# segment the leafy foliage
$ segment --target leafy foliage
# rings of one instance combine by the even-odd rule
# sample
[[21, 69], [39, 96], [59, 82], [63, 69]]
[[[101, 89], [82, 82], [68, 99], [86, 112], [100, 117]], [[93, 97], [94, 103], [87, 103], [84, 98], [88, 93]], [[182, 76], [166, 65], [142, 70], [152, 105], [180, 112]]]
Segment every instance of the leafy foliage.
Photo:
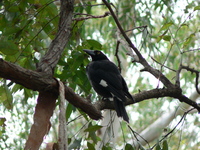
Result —
[[[197, 1], [184, 1], [183, 4], [181, 0], [171, 1], [167, 0], [155, 1], [113, 1], [114, 8], [122, 26], [126, 30], [128, 35], [151, 65], [160, 70], [173, 82], [176, 74], [173, 70], [178, 70], [180, 65], [185, 65], [199, 70], [200, 58], [199, 45], [198, 41], [199, 37], [199, 13], [200, 7]], [[54, 38], [58, 27], [59, 13], [59, 5], [53, 1], [45, 0], [29, 0], [21, 1], [7, 0], [0, 2], [0, 57], [6, 60], [17, 64], [24, 68], [35, 70], [37, 64], [48, 48], [50, 43]], [[114, 21], [112, 17], [96, 18], [78, 21], [78, 18], [85, 17], [87, 14], [95, 16], [101, 15], [108, 11], [106, 7], [96, 1], [87, 1], [82, 3], [76, 3], [74, 13], [74, 21], [72, 25], [72, 36], [54, 72], [54, 77], [63, 81], [83, 97], [88, 97], [92, 93], [91, 99], [95, 99], [96, 95], [91, 88], [85, 73], [85, 67], [89, 62], [87, 56], [83, 53], [82, 49], [92, 49], [103, 50], [113, 61], [117, 62], [114, 56], [117, 43], [117, 29]], [[26, 139], [29, 131], [31, 122], [30, 118], [34, 112], [33, 108], [36, 104], [29, 98], [36, 99], [38, 93], [25, 88], [8, 80], [0, 79], [0, 117], [0, 128], [1, 144], [0, 149], [19, 149], [23, 148]], [[96, 144], [101, 140], [97, 133], [102, 127], [99, 122], [92, 121], [82, 112], [70, 104], [67, 104], [66, 114], [66, 118], [68, 122], [69, 141], [69, 148], [95, 149]], [[129, 107], [130, 116], [134, 115], [131, 125], [134, 129], [139, 132], [152, 123], [163, 113], [178, 106], [177, 102], [173, 102], [171, 98], [165, 98], [161, 99], [154, 99], [142, 102]], [[165, 140], [161, 143], [157, 143], [156, 150], [180, 149], [189, 148], [198, 149], [199, 135], [193, 130], [199, 131], [199, 117], [194, 115], [185, 119], [185, 123], [180, 130], [170, 137], [170, 140]], [[137, 64], [132, 64], [129, 57], [125, 55], [126, 51], [126, 46], [121, 43], [119, 52], [122, 68], [127, 68], [126, 72], [131, 72], [126, 75], [130, 83], [130, 88], [132, 93], [164, 86], [156, 79], [154, 79], [148, 74], [139, 73], [141, 66]], [[195, 76], [190, 73], [191, 72], [181, 72], [181, 85], [183, 92], [189, 96], [191, 92], [195, 90], [194, 85]], [[125, 140], [120, 136], [115, 146], [119, 148], [130, 149], [136, 149], [128, 142], [134, 139], [125, 125], [122, 125], [125, 131], [124, 136]], [[48, 142], [57, 140], [56, 129], [58, 119], [54, 116], [52, 127], [50, 134], [54, 138], [48, 138]], [[101, 148], [103, 149], [112, 149], [111, 142]], [[190, 123], [193, 129], [187, 131]], [[173, 123], [167, 128], [172, 128], [175, 123]], [[17, 135], [13, 137], [8, 134]], [[194, 138], [195, 142], [191, 142]], [[147, 26], [146, 28], [140, 26]], [[179, 146], [176, 145], [181, 142]]]

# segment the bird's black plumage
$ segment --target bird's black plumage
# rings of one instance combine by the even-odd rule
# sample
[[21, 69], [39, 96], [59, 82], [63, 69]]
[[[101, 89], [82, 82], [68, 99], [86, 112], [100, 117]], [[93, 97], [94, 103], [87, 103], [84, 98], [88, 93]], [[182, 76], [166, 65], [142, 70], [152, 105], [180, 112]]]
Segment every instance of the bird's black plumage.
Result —
[[116, 112], [117, 112], [118, 117], [122, 117], [125, 121], [129, 122], [129, 120], [125, 107], [124, 103], [126, 102], [127, 98], [133, 100], [133, 98], [129, 92], [128, 89], [127, 85], [125, 81], [121, 75], [117, 66], [108, 59], [101, 51], [95, 50], [83, 50], [92, 57], [92, 62], [90, 62], [87, 66], [86, 70], [88, 78], [92, 86], [97, 93], [105, 98], [113, 98]]

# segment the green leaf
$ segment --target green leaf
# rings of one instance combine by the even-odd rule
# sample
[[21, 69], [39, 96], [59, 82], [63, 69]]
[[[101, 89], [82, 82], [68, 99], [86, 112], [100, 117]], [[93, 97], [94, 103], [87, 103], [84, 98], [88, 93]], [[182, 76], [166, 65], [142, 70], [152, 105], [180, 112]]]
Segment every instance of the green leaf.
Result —
[[85, 128], [84, 132], [89, 132], [96, 131], [102, 128], [104, 126], [97, 125], [94, 125], [90, 126], [86, 129]]
[[112, 150], [112, 148], [108, 146], [105, 146], [105, 144], [102, 148], [102, 150]]
[[6, 120], [6, 118], [2, 117], [0, 117], [0, 126], [6, 126], [5, 122]]
[[22, 89], [22, 85], [16, 84], [15, 83], [12, 89], [12, 93], [16, 93], [17, 91], [21, 91]]
[[5, 82], [4, 85], [0, 87], [0, 102], [2, 102], [7, 109], [12, 109], [13, 107], [13, 99], [12, 94], [9, 89], [7, 85], [6, 84]]
[[94, 145], [89, 142], [87, 142], [87, 144], [88, 150], [95, 150], [95, 149]]
[[102, 46], [98, 41], [94, 40], [87, 40], [88, 43], [91, 47], [91, 49], [100, 50], [102, 49]]
[[135, 150], [133, 146], [131, 144], [127, 143], [125, 146], [125, 150]]
[[3, 54], [8, 55], [13, 55], [17, 53], [18, 52], [18, 48], [16, 44], [15, 45], [13, 41], [6, 41], [0, 40], [0, 50]]
[[162, 150], [168, 150], [168, 145], [167, 140], [164, 140], [163, 142], [163, 146]]
[[182, 24], [181, 23], [181, 27], [188, 27], [188, 24], [184, 24], [186, 23]]
[[12, 27], [14, 26], [10, 27], [6, 27], [2, 33], [3, 36], [8, 36], [8, 35], [17, 33], [22, 30], [18, 27], [14, 27], [16, 26]]
[[196, 6], [195, 8], [194, 6], [194, 11], [199, 10], [200, 10], [200, 6]]
[[165, 35], [167, 36], [163, 36], [162, 39], [166, 41], [170, 41], [171, 40], [171, 36]]
[[8, 11], [11, 12], [19, 12], [19, 7], [15, 5], [13, 5], [9, 7]]
[[154, 150], [162, 150], [160, 146], [159, 141], [156, 146], [156, 149]]
[[161, 27], [160, 31], [167, 30], [172, 24], [173, 26], [173, 22], [170, 22], [165, 24]]
[[73, 108], [73, 107], [69, 102], [66, 109], [66, 120], [67, 122], [72, 112]]
[[88, 137], [92, 139], [93, 143], [95, 143], [96, 145], [97, 141], [97, 137], [94, 131], [91, 132], [90, 131]]
[[162, 36], [158, 36], [156, 40], [157, 43], [161, 41], [162, 40]]
[[193, 39], [193, 38], [195, 35], [195, 33], [194, 33], [190, 34], [190, 35], [185, 41], [183, 44], [183, 47], [187, 47]]
[[6, 126], [5, 121], [6, 123], [6, 118], [2, 117], [0, 117], [0, 137], [2, 137], [2, 136], [6, 131]]
[[72, 138], [68, 138], [68, 145], [71, 144], [72, 140]]

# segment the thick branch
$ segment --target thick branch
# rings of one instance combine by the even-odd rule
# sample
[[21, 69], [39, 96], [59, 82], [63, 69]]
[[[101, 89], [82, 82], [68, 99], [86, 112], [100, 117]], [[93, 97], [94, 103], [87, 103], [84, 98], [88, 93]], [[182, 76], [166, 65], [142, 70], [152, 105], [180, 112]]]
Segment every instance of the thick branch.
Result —
[[57, 34], [55, 38], [51, 43], [48, 51], [43, 57], [39, 63], [38, 66], [37, 70], [41, 72], [45, 72], [49, 75], [53, 76], [53, 70], [57, 64], [66, 45], [69, 40], [69, 38], [71, 34], [71, 28], [73, 13], [73, 0], [66, 0], [68, 1], [63, 0], [62, 2], [61, 0], [61, 10], [60, 17], [59, 28]]
[[46, 91], [54, 89], [57, 85], [57, 83], [55, 79], [53, 78], [49, 78], [45, 73], [39, 72], [34, 71], [23, 68], [15, 64], [5, 61], [2, 59], [0, 59], [0, 77], [7, 79], [9, 79], [16, 83], [17, 83], [25, 87], [33, 90], [42, 91]]
[[[187, 97], [183, 95], [182, 94], [181, 89], [177, 88], [176, 89], [168, 88], [164, 88], [162, 89], [155, 89], [147, 91], [143, 91], [137, 94], [133, 95], [135, 102], [131, 100], [128, 100], [126, 104], [127, 105], [129, 105], [140, 102], [144, 100], [146, 100], [154, 98], [171, 97], [175, 98], [182, 102], [184, 102], [191, 106], [195, 108], [200, 112], [200, 105], [198, 105], [198, 104]], [[114, 109], [114, 105], [112, 101], [102, 100], [103, 101], [99, 101], [94, 104], [96, 108], [100, 110], [107, 109]]]
[[[16, 65], [0, 59], [0, 77], [4, 77], [3, 78], [12, 80], [12, 81], [22, 85], [27, 88], [34, 90], [41, 91], [49, 91], [54, 92], [58, 95], [58, 84], [56, 80], [52, 77], [53, 78], [46, 78], [43, 73], [37, 72], [30, 70], [28, 70]], [[99, 110], [108, 109], [113, 109], [114, 107], [113, 103], [108, 101], [101, 101], [97, 102], [93, 105], [87, 100], [77, 94], [70, 88], [66, 86], [65, 87], [65, 98], [72, 104], [76, 107], [79, 108], [86, 113], [93, 119], [97, 120], [101, 118], [101, 111]], [[178, 88], [166, 88], [162, 89], [155, 89], [147, 91], [143, 91], [137, 94], [133, 95], [135, 100], [136, 100], [136, 103], [141, 101], [146, 100], [153, 98], [166, 97], [173, 97], [185, 102], [190, 105], [196, 108], [200, 111], [200, 107], [194, 102], [183, 95], [181, 94], [181, 90]], [[135, 102], [128, 100], [127, 105], [133, 104]]]
[[66, 86], [65, 87], [65, 98], [72, 104], [76, 107], [81, 109], [83, 111], [91, 117], [89, 118], [95, 119], [93, 120], [98, 120], [102, 118], [101, 112], [99, 108], [94, 105], [88, 100], [83, 98], [84, 97], [81, 97], [77, 94], [70, 88]]
[[[57, 81], [52, 77], [47, 77], [45, 74], [45, 73], [33, 71], [31, 70], [25, 69], [15, 64], [5, 61], [2, 59], [0, 59], [0, 77], [11, 80], [14, 82], [24, 86], [26, 88], [27, 88], [38, 91], [48, 91], [57, 95], [58, 95], [58, 86], [59, 88]], [[93, 119], [97, 120], [101, 118], [101, 112], [93, 106], [90, 102], [85, 99], [81, 97], [77, 94], [70, 88], [66, 86], [65, 87], [65, 98], [72, 104], [76, 107], [79, 108], [86, 113]]]

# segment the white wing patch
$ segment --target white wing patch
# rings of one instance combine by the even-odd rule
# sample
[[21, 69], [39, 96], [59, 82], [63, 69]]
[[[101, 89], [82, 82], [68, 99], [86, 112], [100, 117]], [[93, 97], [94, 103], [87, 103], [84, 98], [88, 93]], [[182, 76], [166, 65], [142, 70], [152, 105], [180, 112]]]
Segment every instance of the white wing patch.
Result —
[[108, 86], [106, 81], [102, 79], [99, 84], [103, 86], [103, 87], [107, 87]]

